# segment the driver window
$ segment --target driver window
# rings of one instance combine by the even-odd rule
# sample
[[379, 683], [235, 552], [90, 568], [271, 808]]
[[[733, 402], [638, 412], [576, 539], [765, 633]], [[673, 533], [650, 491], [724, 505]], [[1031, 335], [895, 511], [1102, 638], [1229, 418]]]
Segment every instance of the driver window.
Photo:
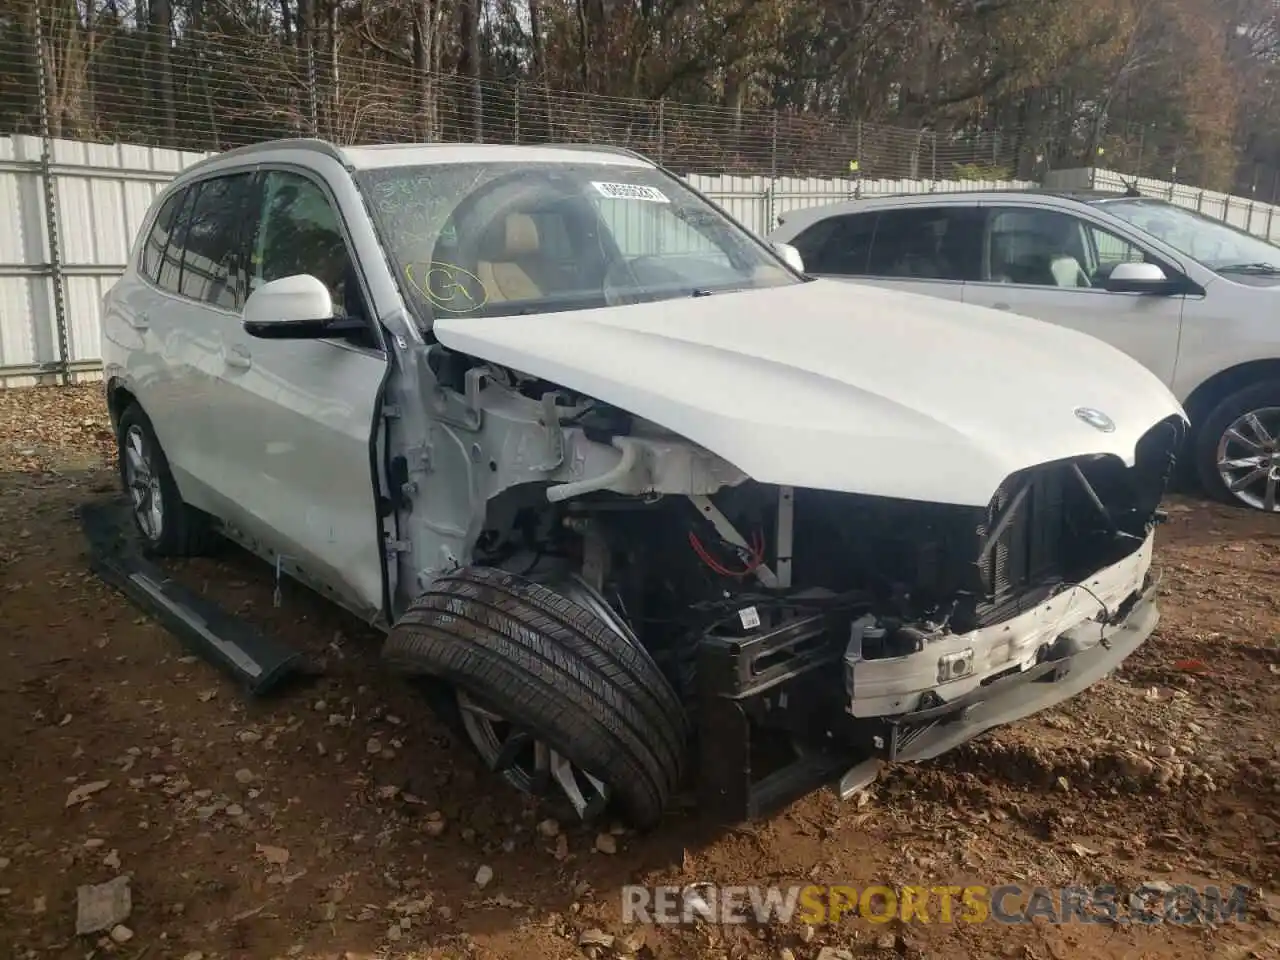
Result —
[[998, 208], [991, 211], [984, 261], [985, 280], [994, 282], [1070, 288], [1088, 288], [1095, 285], [1096, 261], [1086, 237], [1086, 224], [1074, 216], [1050, 210], [1027, 208]]
[[298, 274], [313, 274], [329, 288], [336, 315], [359, 316], [364, 315], [359, 288], [337, 214], [323, 190], [308, 178], [291, 172], [271, 171], [264, 177], [260, 223], [252, 245], [249, 288], [251, 292], [263, 283]]

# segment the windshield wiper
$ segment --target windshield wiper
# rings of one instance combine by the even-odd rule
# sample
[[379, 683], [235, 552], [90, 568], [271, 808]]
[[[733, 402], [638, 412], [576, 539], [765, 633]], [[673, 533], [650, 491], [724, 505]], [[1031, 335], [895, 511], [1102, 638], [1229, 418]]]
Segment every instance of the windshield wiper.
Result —
[[1280, 275], [1280, 266], [1264, 262], [1255, 262], [1253, 263], [1229, 264], [1214, 268], [1219, 273], [1233, 273], [1253, 275]]

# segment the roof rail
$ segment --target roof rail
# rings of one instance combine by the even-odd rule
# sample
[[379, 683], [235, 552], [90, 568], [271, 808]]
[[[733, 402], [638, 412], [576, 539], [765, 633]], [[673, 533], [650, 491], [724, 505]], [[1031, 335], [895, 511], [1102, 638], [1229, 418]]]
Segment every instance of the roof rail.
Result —
[[631, 148], [604, 144], [568, 143], [559, 143], [554, 142], [541, 145], [551, 149], [572, 150], [587, 152], [609, 153], [627, 156], [653, 163], [652, 159]]
[[276, 149], [297, 149], [310, 152], [321, 153], [334, 159], [346, 166], [347, 160], [338, 147], [330, 141], [318, 138], [283, 138], [254, 143], [214, 154], [184, 169], [181, 173], [184, 175], [200, 169], [217, 161], [242, 157]]

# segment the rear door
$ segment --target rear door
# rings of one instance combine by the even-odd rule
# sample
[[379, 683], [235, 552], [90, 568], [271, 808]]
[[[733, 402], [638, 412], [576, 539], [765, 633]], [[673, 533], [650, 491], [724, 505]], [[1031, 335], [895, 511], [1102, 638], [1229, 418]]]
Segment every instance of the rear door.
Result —
[[1157, 262], [1171, 278], [1180, 272], [1139, 244], [1084, 217], [1041, 205], [993, 204], [985, 207], [986, 219], [978, 247], [981, 257], [979, 278], [965, 286], [965, 302], [1021, 314], [1075, 329], [1112, 344], [1150, 369], [1166, 383], [1171, 383], [1176, 365], [1184, 296], [1110, 292], [1104, 288], [1108, 273], [1119, 262]]
[[269, 281], [299, 274], [315, 275], [329, 287], [337, 312], [365, 319], [367, 333], [331, 340], [260, 340], [247, 336], [239, 319], [222, 327], [213, 437], [229, 463], [225, 492], [235, 503], [236, 526], [288, 572], [325, 591], [362, 616], [372, 617], [383, 608], [382, 540], [375, 494], [373, 436], [387, 364], [363, 279], [352, 258], [344, 216], [362, 216], [362, 211], [341, 211], [321, 176], [299, 169], [268, 169], [261, 172], [246, 220], [244, 251], [247, 293]]
[[250, 173], [213, 176], [193, 183], [167, 201], [143, 247], [141, 270], [150, 291], [139, 300], [132, 323], [153, 347], [154, 369], [133, 371], [131, 377], [143, 407], [153, 425], [184, 500], [219, 516], [219, 491], [224, 463], [220, 451], [209, 443], [211, 385], [220, 324], [236, 318], [234, 294], [228, 298], [226, 284], [232, 273], [235, 233], [241, 221], [236, 203], [247, 195]]
[[975, 206], [943, 204], [884, 209], [836, 216], [815, 223], [793, 241], [805, 261], [807, 271], [815, 275], [867, 283], [940, 298], [962, 300], [965, 281], [978, 278], [978, 242], [981, 236], [982, 212]]

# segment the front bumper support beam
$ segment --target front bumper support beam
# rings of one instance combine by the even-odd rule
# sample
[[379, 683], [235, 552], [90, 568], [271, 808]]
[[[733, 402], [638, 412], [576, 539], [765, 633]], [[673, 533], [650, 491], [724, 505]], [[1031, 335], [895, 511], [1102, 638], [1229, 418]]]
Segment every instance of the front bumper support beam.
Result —
[[[846, 794], [869, 783], [882, 763], [932, 759], [987, 731], [1061, 704], [1104, 678], [1151, 636], [1160, 618], [1155, 601], [1159, 578], [1149, 574], [1140, 590], [1106, 623], [1088, 622], [1061, 635], [1046, 660], [1022, 672], [996, 678], [953, 701], [890, 717], [855, 719], [846, 713], [840, 673], [843, 667], [843, 637], [830, 635], [826, 618], [814, 616], [746, 637], [705, 638], [698, 650], [699, 805], [705, 815], [725, 823], [758, 818], [824, 785], [840, 784]], [[761, 744], [770, 734], [803, 747], [797, 756], [762, 777], [755, 775]]]

